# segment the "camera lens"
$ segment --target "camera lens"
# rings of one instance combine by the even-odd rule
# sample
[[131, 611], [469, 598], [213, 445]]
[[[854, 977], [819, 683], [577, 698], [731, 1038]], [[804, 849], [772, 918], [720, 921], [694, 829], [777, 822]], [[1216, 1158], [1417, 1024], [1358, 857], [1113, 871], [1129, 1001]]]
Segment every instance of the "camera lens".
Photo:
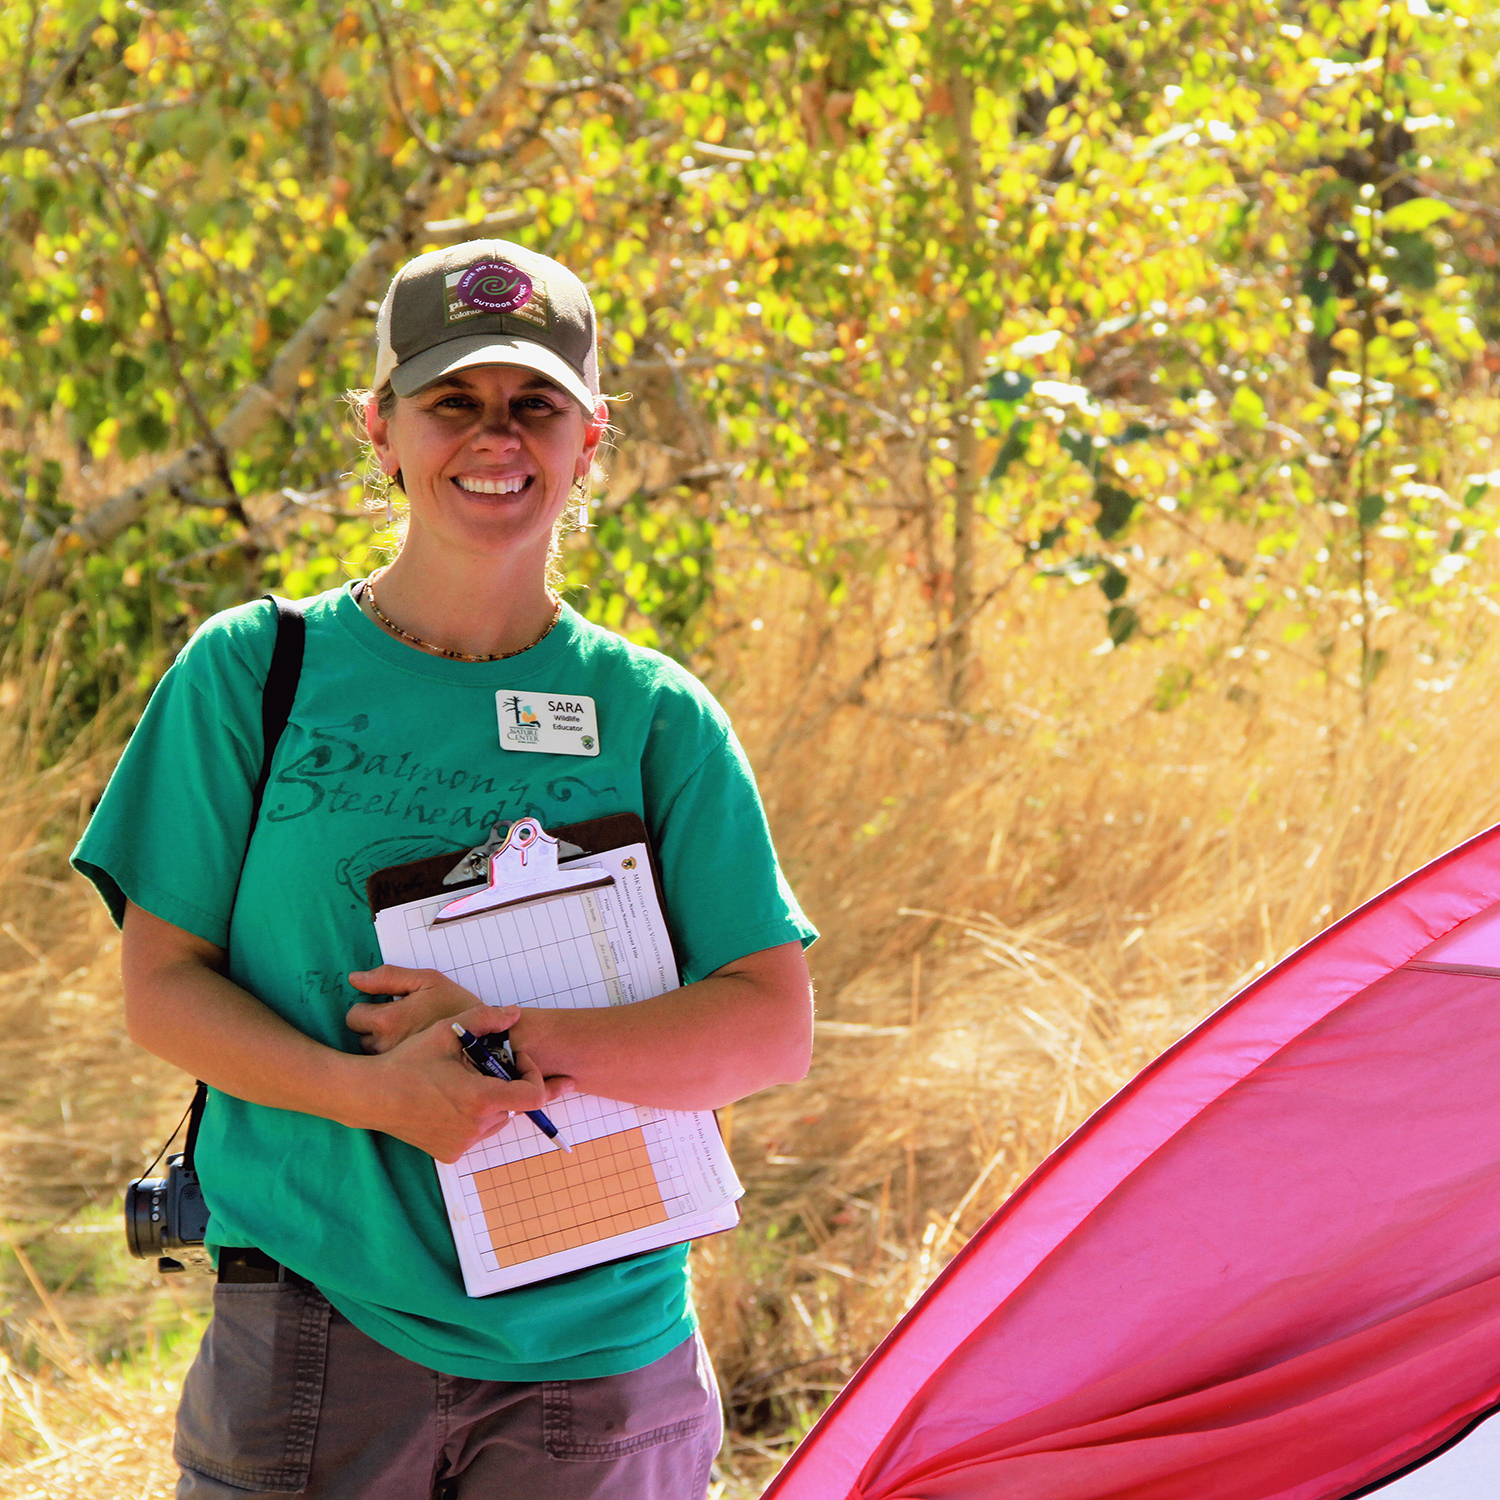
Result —
[[133, 1257], [147, 1259], [161, 1255], [164, 1248], [163, 1232], [167, 1193], [167, 1180], [159, 1178], [133, 1180], [127, 1187], [124, 1206], [125, 1228], [129, 1252]]

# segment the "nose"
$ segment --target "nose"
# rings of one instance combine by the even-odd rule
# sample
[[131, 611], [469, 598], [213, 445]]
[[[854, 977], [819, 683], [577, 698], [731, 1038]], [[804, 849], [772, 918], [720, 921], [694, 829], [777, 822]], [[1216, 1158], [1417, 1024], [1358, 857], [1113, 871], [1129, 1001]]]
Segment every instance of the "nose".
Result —
[[519, 444], [519, 428], [515, 417], [508, 402], [488, 405], [483, 410], [473, 441], [476, 446], [510, 449]]

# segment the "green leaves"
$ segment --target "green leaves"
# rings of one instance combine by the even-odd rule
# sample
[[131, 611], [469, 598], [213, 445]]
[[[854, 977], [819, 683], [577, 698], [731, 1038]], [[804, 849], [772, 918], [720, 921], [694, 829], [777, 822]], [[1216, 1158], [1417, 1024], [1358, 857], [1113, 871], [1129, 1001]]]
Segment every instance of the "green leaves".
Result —
[[1420, 232], [1398, 232], [1387, 227], [1383, 237], [1390, 253], [1384, 268], [1388, 277], [1397, 284], [1415, 292], [1430, 292], [1435, 289], [1438, 279], [1436, 255], [1431, 243]]
[[1138, 504], [1137, 497], [1129, 491], [1117, 486], [1101, 482], [1094, 488], [1093, 499], [1100, 509], [1094, 527], [1104, 540], [1112, 540], [1122, 532], [1129, 522]]
[[1387, 505], [1387, 497], [1383, 492], [1375, 491], [1362, 496], [1358, 505], [1357, 514], [1359, 525], [1363, 528], [1369, 528], [1378, 525], [1384, 516]]
[[1453, 210], [1450, 205], [1431, 198], [1414, 197], [1384, 212], [1382, 228], [1386, 234], [1420, 232], [1451, 216]]
[[[1280, 633], [1308, 623], [1346, 649], [1356, 540], [1379, 604], [1429, 609], [1467, 596], [1461, 569], [1432, 570], [1457, 494], [1469, 548], [1489, 535], [1496, 496], [1455, 471], [1481, 435], [1479, 357], [1497, 336], [1489, 220], [1451, 204], [1493, 200], [1494, 111], [1474, 28], [1373, 3], [1302, 8], [1294, 28], [1275, 5], [1116, 7], [986, 0], [911, 13], [755, 0], [642, 0], [612, 21], [572, 0], [554, 0], [524, 83], [469, 158], [449, 165], [421, 247], [469, 233], [507, 234], [578, 267], [597, 295], [605, 389], [624, 394], [615, 492], [588, 543], [569, 550], [576, 599], [595, 616], [687, 658], [707, 651], [724, 590], [752, 558], [803, 570], [829, 618], [859, 619], [874, 598], [937, 641], [1016, 570], [1042, 588], [1097, 581], [1113, 645], [1178, 633], [1210, 653], [1217, 632]], [[0, 264], [0, 399], [18, 443], [67, 454], [66, 493], [93, 500], [139, 475], [121, 465], [193, 445], [263, 374], [437, 162], [426, 148], [486, 97], [520, 40], [520, 15], [473, 0], [367, 8], [254, 0], [231, 9], [41, 7], [0, 12], [0, 54], [54, 89], [21, 124], [44, 144], [3, 149], [7, 255]], [[194, 618], [216, 600], [286, 573], [312, 584], [331, 556], [361, 566], [371, 539], [340, 393], [369, 377], [375, 286], [346, 329], [314, 349], [292, 397], [228, 455], [236, 494], [217, 472], [157, 503], [108, 599], [141, 618]], [[12, 555], [69, 502], [34, 511], [5, 499]], [[1443, 143], [1425, 167], [1400, 120], [1441, 114]], [[77, 68], [57, 70], [92, 26]]]

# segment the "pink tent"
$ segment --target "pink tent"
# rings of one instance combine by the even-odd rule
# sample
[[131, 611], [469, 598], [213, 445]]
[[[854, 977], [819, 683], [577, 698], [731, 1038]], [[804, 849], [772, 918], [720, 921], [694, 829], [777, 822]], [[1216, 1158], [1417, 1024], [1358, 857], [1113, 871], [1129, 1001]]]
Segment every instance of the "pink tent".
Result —
[[1464, 844], [1367, 903], [1250, 985], [1137, 1077], [1058, 1149], [981, 1229], [858, 1372], [766, 1492], [766, 1500], [1330, 1500], [1381, 1489], [1383, 1500], [1500, 1496], [1500, 1420], [1481, 1426], [1500, 1394], [1500, 826]]

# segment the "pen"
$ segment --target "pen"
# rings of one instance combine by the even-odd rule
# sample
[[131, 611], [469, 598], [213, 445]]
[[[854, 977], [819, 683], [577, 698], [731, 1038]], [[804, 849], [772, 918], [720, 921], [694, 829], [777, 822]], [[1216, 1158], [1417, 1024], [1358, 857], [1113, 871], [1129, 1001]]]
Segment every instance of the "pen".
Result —
[[[502, 1053], [492, 1047], [493, 1037], [477, 1037], [455, 1021], [451, 1027], [459, 1038], [462, 1052], [478, 1070], [490, 1076], [508, 1081], [521, 1081], [522, 1075], [507, 1061]], [[572, 1148], [562, 1137], [555, 1126], [542, 1110], [525, 1111], [528, 1118], [550, 1139], [565, 1152], [571, 1154]], [[498, 1046], [509, 1051], [505, 1033], [501, 1033]]]

